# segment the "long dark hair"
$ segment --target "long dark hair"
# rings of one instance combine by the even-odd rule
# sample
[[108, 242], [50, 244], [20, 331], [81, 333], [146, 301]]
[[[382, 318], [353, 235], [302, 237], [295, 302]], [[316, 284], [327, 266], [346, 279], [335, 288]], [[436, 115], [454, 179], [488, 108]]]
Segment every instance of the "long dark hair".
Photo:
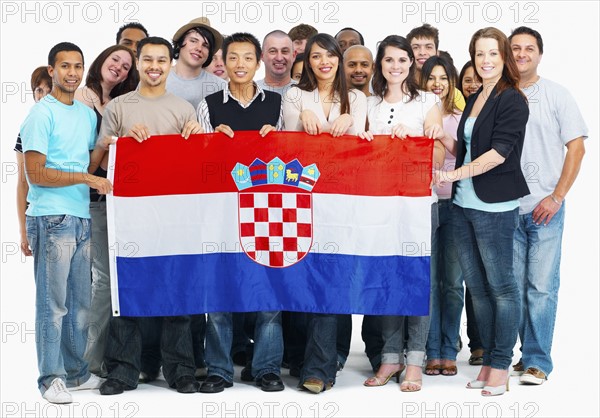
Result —
[[[469, 47], [469, 52], [473, 66], [476, 69], [475, 60], [475, 47], [476, 41], [482, 38], [488, 38], [495, 39], [498, 44], [498, 50], [504, 63], [502, 74], [500, 79], [495, 86], [497, 95], [507, 89], [512, 88], [516, 90], [527, 100], [526, 96], [522, 93], [519, 87], [520, 75], [517, 65], [511, 50], [509, 41], [505, 34], [497, 28], [492, 27], [488, 27], [479, 30], [472, 36]], [[482, 82], [480, 75], [475, 70], [475, 76]]]
[[338, 66], [332, 86], [335, 95], [336, 92], [340, 99], [340, 114], [350, 113], [350, 106], [343, 63], [343, 55], [338, 43], [331, 35], [323, 33], [318, 33], [309, 39], [305, 48], [304, 66], [301, 78], [296, 86], [305, 91], [313, 91], [319, 86], [313, 70], [310, 66], [310, 60], [312, 45], [316, 44], [334, 55], [338, 58]]
[[116, 51], [126, 51], [130, 56], [132, 60], [132, 65], [128, 72], [127, 78], [113, 88], [109, 94], [111, 99], [134, 90], [137, 86], [139, 81], [139, 75], [135, 68], [136, 59], [132, 51], [127, 47], [120, 45], [114, 45], [102, 51], [92, 63], [89, 69], [86, 79], [86, 87], [93, 91], [98, 97], [102, 105], [104, 105], [103, 98], [103, 90], [101, 84], [102, 80], [101, 69], [105, 61]]
[[377, 97], [383, 98], [387, 90], [387, 81], [384, 77], [382, 71], [382, 61], [384, 57], [386, 48], [389, 47], [397, 48], [407, 52], [408, 56], [412, 63], [410, 67], [408, 76], [403, 83], [402, 88], [408, 95], [410, 101], [419, 96], [419, 92], [415, 74], [416, 72], [415, 59], [412, 49], [406, 38], [398, 35], [389, 35], [379, 43], [375, 61], [375, 67], [372, 81], [373, 91]]
[[432, 56], [426, 60], [421, 69], [421, 89], [428, 92], [427, 85], [428, 79], [433, 70], [436, 66], [441, 66], [444, 70], [448, 79], [448, 94], [441, 100], [443, 114], [455, 114], [460, 112], [456, 105], [454, 94], [457, 78], [456, 70], [453, 64], [444, 56]]

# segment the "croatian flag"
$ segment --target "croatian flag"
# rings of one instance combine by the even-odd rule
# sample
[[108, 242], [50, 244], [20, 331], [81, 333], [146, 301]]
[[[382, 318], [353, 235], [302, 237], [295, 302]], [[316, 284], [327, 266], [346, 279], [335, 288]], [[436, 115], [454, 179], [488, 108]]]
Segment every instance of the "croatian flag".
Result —
[[220, 134], [193, 135], [186, 141], [179, 135], [152, 137], [140, 144], [130, 138], [120, 138], [110, 151], [109, 177], [115, 187], [108, 199], [108, 214], [113, 314], [127, 316], [167, 316], [212, 312], [287, 311], [392, 315], [428, 315], [429, 301], [432, 140], [425, 138], [392, 139], [388, 136], [377, 136], [370, 142], [349, 136], [334, 138], [328, 134], [310, 136], [304, 133], [272, 132], [262, 139], [257, 132], [236, 132], [234, 140]]

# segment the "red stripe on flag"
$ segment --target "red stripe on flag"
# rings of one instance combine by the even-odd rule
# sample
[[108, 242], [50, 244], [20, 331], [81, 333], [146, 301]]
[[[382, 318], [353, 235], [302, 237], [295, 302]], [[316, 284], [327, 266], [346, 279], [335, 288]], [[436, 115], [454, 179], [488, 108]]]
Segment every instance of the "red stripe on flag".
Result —
[[374, 140], [369, 142], [353, 136], [334, 138], [329, 134], [313, 136], [299, 132], [272, 132], [265, 138], [253, 132], [236, 132], [233, 140], [221, 133], [192, 135], [187, 141], [179, 135], [154, 136], [141, 143], [129, 138], [120, 138], [116, 146], [117, 153], [114, 170], [114, 196], [128, 197], [185, 194], [236, 192], [237, 188], [230, 173], [238, 162], [248, 166], [257, 158], [267, 163], [277, 156], [287, 163], [297, 158], [304, 167], [315, 162], [321, 174], [312, 192], [374, 196], [426, 196], [431, 194], [431, 162], [433, 151], [433, 141], [427, 138], [392, 139], [388, 136], [376, 136]]

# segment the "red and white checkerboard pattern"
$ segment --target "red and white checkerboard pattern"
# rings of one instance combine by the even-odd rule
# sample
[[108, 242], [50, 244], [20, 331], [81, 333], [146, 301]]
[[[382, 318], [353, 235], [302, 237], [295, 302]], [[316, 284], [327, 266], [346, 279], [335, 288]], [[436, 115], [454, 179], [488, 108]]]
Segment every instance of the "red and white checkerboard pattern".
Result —
[[239, 193], [239, 214], [241, 243], [244, 250], [251, 258], [260, 264], [275, 267], [287, 267], [301, 260], [309, 251], [312, 244], [312, 218], [311, 193], [283, 193], [269, 192], [267, 193]]

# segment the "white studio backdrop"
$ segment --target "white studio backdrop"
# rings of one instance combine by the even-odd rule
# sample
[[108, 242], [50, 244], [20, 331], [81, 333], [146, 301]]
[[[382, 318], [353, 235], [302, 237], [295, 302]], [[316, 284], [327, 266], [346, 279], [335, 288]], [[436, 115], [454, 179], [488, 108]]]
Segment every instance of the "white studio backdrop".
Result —
[[[338, 416], [538, 416], [598, 416], [599, 367], [598, 254], [598, 111], [599, 107], [598, 32], [599, 5], [596, 1], [555, 2], [551, 1], [466, 1], [451, 2], [395, 1], [223, 2], [95, 1], [43, 2], [1, 1], [1, 136], [2, 140], [1, 227], [2, 262], [1, 267], [1, 416]], [[355, 315], [351, 356], [334, 389], [316, 397], [294, 389], [298, 381], [283, 374], [287, 389], [279, 394], [265, 394], [255, 387], [239, 383], [237, 369], [235, 387], [217, 395], [181, 395], [158, 386], [146, 385], [120, 396], [102, 397], [97, 392], [77, 393], [72, 406], [47, 405], [36, 389], [37, 372], [35, 351], [33, 262], [20, 256], [15, 200], [16, 167], [13, 149], [19, 127], [34, 101], [28, 86], [31, 70], [47, 63], [48, 50], [59, 41], [72, 41], [83, 49], [87, 66], [104, 49], [114, 43], [117, 30], [124, 22], [139, 21], [154, 35], [170, 39], [180, 26], [201, 15], [207, 16], [223, 35], [245, 30], [261, 39], [274, 28], [286, 31], [303, 22], [333, 35], [347, 25], [363, 33], [367, 46], [375, 53], [376, 43], [389, 34], [406, 35], [412, 28], [427, 22], [440, 29], [440, 49], [450, 52], [458, 69], [467, 61], [470, 36], [481, 27], [494, 26], [508, 33], [522, 24], [538, 30], [544, 38], [545, 52], [538, 72], [570, 89], [588, 125], [589, 133], [581, 174], [568, 196], [562, 263], [562, 279], [553, 353], [555, 370], [546, 384], [538, 387], [521, 387], [513, 378], [510, 393], [490, 400], [464, 388], [465, 383], [476, 376], [477, 368], [466, 365], [467, 348], [460, 352], [457, 377], [425, 377], [421, 393], [402, 394], [395, 383], [376, 389], [361, 386], [370, 373], [360, 334], [360, 317]], [[515, 363], [520, 354], [515, 347]]]

